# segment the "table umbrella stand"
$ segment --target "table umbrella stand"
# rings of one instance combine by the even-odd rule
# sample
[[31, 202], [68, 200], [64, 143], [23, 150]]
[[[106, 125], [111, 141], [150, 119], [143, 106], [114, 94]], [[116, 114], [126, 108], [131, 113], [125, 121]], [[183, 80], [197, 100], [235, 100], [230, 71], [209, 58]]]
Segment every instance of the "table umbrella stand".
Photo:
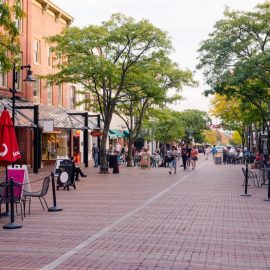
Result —
[[[10, 203], [6, 202], [6, 212], [5, 212], [0, 215], [6, 217], [10, 216], [9, 205], [9, 204]], [[7, 174], [8, 176], [7, 169], [7, 165], [5, 168], [5, 175], [6, 175], [5, 179], [6, 183], [8, 183]], [[7, 193], [7, 190], [6, 191]]]
[[52, 180], [52, 184], [53, 200], [53, 206], [49, 208], [48, 209], [49, 212], [56, 212], [61, 211], [64, 209], [57, 207], [56, 198], [55, 182], [54, 178], [54, 174], [52, 171], [51, 176]]
[[11, 212], [10, 219], [10, 223], [4, 225], [3, 228], [4, 229], [15, 229], [22, 228], [22, 225], [18, 224], [15, 222], [14, 213], [14, 183], [13, 178], [10, 178], [9, 184], [10, 186], [10, 192], [9, 196], [10, 198]]

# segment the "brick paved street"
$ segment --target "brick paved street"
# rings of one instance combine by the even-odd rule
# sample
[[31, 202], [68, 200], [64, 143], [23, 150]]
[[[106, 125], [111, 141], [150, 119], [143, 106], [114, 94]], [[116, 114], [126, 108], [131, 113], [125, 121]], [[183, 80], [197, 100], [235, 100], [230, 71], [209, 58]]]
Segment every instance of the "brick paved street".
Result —
[[[167, 169], [159, 168], [144, 170], [137, 168], [121, 168], [120, 175], [99, 175], [95, 168], [87, 168], [88, 177], [77, 183], [77, 190], [64, 191], [60, 189], [57, 193], [58, 206], [63, 207], [63, 212], [51, 212], [43, 211], [38, 200], [33, 198], [31, 212], [24, 220], [22, 229], [12, 230], [3, 230], [2, 226], [8, 222], [8, 218], [4, 217], [0, 218], [0, 270], [31, 269], [84, 270], [150, 270], [185, 269], [192, 270], [203, 269], [207, 270], [260, 269], [270, 269], [270, 203], [263, 201], [267, 194], [267, 189], [250, 187], [249, 192], [253, 197], [245, 198], [240, 196], [244, 190], [242, 186], [243, 178], [240, 165], [214, 165], [212, 160], [204, 161], [201, 156], [196, 172], [179, 169], [177, 175], [169, 175]], [[30, 182], [47, 174], [45, 172], [38, 175], [30, 174]], [[35, 191], [41, 182], [36, 182], [30, 187]], [[51, 191], [48, 197], [49, 206], [52, 206]], [[20, 223], [20, 216], [16, 216], [16, 222]]]

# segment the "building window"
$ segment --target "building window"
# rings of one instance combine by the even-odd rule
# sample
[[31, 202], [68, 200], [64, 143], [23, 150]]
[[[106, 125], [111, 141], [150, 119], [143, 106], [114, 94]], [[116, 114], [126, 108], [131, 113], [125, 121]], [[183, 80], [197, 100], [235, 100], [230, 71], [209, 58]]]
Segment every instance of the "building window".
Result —
[[88, 111], [89, 109], [90, 111], [90, 105], [89, 107], [91, 97], [90, 94], [91, 93], [86, 93], [85, 96], [84, 110]]
[[40, 58], [41, 60], [41, 53], [40, 44], [40, 40], [36, 39], [34, 39], [34, 63], [38, 63], [39, 64], [41, 63]]
[[2, 71], [1, 68], [1, 63], [0, 66], [0, 87], [7, 87], [7, 74]]
[[53, 85], [51, 84], [48, 85], [47, 99], [47, 103], [48, 105], [52, 105], [53, 101]]
[[62, 84], [59, 84], [58, 87], [58, 105], [61, 106], [63, 105], [63, 93]]
[[35, 80], [33, 88], [33, 99], [34, 103], [40, 103], [40, 93], [41, 89], [40, 84], [41, 84], [41, 80], [37, 78], [35, 78]]
[[48, 47], [47, 50], [47, 61], [48, 67], [51, 67], [52, 69], [53, 63], [52, 51], [50, 47]]
[[71, 86], [71, 90], [70, 99], [71, 97], [70, 102], [70, 108], [75, 108], [76, 104], [76, 88], [75, 86]]
[[[23, 22], [22, 18], [17, 18], [15, 22], [15, 24], [20, 34], [21, 33], [23, 32]], [[18, 2], [20, 3], [19, 4], [20, 8], [24, 9], [23, 8], [23, 4], [22, 0]]]

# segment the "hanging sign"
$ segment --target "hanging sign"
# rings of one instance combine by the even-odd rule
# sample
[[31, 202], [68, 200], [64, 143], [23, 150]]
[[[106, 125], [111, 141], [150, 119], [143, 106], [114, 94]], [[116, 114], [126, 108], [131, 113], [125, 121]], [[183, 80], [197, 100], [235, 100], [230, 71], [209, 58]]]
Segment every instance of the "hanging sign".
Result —
[[90, 132], [91, 136], [95, 137], [99, 137], [103, 135], [103, 133], [99, 130], [93, 130], [92, 132], [91, 130], [91, 134]]

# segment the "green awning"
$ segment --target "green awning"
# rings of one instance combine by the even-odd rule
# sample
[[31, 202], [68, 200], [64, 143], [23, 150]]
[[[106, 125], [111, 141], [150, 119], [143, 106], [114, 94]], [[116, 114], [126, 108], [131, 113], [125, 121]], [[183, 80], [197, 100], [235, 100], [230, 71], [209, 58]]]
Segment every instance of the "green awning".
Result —
[[123, 133], [126, 138], [129, 138], [129, 130], [124, 130]]
[[117, 130], [109, 130], [109, 135], [112, 134], [110, 135], [115, 135], [119, 138], [122, 138], [126, 136], [121, 132]]

